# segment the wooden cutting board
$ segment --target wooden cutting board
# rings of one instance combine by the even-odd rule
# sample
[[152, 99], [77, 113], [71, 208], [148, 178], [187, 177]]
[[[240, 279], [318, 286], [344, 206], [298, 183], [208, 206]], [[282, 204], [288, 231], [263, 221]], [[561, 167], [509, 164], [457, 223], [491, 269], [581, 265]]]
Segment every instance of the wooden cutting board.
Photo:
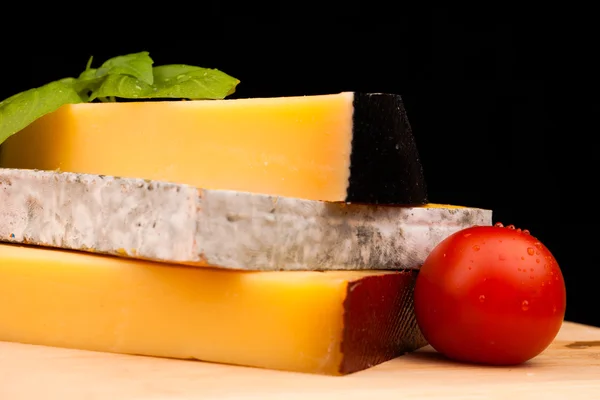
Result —
[[359, 373], [344, 377], [318, 376], [196, 362], [91, 352], [0, 342], [0, 400], [36, 399], [85, 400], [228, 399], [344, 400], [363, 399], [377, 400], [432, 399], [487, 399], [530, 400], [537, 396], [545, 400], [562, 399], [600, 399], [600, 328], [566, 322], [554, 344], [541, 355], [528, 363], [517, 367], [503, 368], [463, 365], [445, 360], [429, 347]]

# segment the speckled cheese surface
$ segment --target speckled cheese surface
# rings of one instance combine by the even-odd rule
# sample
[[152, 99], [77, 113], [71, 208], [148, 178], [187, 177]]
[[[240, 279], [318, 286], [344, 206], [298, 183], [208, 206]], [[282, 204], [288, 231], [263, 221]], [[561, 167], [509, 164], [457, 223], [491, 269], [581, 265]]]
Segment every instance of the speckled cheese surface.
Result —
[[492, 210], [469, 208], [379, 206], [323, 202], [242, 192], [198, 189], [192, 186], [139, 179], [18, 169], [0, 169], [0, 241], [32, 244], [165, 262], [246, 270], [342, 270], [419, 268], [430, 251], [447, 236], [466, 227], [476, 225], [492, 225]]

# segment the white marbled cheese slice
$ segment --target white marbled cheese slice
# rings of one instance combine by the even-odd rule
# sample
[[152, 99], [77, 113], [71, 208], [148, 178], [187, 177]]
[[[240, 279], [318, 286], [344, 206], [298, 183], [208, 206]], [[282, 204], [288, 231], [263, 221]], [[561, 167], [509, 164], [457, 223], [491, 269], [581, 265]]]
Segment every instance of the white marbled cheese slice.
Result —
[[200, 189], [187, 185], [118, 177], [17, 169], [0, 169], [0, 241], [46, 246], [164, 262], [246, 270], [307, 270], [414, 269], [419, 267], [433, 248], [450, 234], [472, 225], [492, 225], [492, 211], [473, 208], [434, 207], [410, 207], [332, 203], [241, 192]]

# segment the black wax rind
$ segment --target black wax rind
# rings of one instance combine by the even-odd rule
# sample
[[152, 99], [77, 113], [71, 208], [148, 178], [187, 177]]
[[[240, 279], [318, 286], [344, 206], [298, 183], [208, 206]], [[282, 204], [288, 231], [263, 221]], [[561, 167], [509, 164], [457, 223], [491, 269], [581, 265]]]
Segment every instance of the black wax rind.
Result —
[[417, 147], [401, 96], [393, 94], [377, 94], [355, 93], [353, 103], [354, 108], [353, 119], [353, 134], [349, 184], [346, 201], [356, 203], [387, 204], [424, 204], [428, 202], [427, 188]]

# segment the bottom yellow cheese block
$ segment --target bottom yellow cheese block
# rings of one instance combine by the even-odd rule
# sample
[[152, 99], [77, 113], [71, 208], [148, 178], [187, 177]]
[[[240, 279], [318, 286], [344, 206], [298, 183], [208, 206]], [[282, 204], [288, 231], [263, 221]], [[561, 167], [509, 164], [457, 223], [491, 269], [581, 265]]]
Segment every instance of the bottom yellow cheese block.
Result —
[[170, 265], [105, 256], [0, 243], [0, 341], [6, 341], [98, 351], [199, 360], [283, 370], [336, 375], [342, 375], [364, 369], [418, 348], [426, 344], [416, 324], [412, 303], [412, 289], [417, 272], [334, 271], [320, 272], [292, 271], [255, 272], [209, 269]]

